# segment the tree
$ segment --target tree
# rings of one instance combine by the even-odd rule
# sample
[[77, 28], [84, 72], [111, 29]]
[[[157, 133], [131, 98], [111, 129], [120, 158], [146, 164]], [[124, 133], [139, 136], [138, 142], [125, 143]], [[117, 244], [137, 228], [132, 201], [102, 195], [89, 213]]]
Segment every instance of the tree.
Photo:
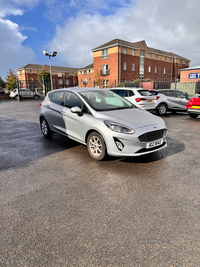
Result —
[[6, 87], [9, 91], [15, 89], [17, 87], [16, 82], [16, 76], [12, 70], [10, 69], [8, 73], [7, 71], [6, 82]]
[[1, 77], [0, 75], [0, 86], [1, 88], [5, 88], [6, 85], [4, 81]]
[[97, 72], [95, 76], [95, 85], [96, 85], [100, 87], [101, 87], [103, 80], [103, 79], [100, 72]]
[[46, 82], [49, 82], [50, 80], [50, 73], [46, 71], [40, 71], [38, 75], [38, 79], [42, 84], [43, 80], [43, 76], [46, 77]]

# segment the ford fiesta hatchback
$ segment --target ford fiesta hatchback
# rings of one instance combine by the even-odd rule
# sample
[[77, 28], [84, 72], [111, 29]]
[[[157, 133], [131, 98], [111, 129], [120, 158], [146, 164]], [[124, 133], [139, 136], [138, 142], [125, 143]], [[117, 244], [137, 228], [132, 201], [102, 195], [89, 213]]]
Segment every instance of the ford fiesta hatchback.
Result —
[[90, 155], [97, 160], [102, 160], [106, 154], [113, 156], [138, 156], [160, 150], [167, 146], [166, 140], [167, 130], [164, 121], [160, 118], [144, 110], [138, 108], [127, 100], [116, 94], [111, 91], [101, 89], [73, 87], [55, 90], [48, 93], [41, 105], [40, 116], [39, 120], [42, 133], [46, 137], [51, 137], [54, 133], [58, 133], [68, 137], [87, 146]]

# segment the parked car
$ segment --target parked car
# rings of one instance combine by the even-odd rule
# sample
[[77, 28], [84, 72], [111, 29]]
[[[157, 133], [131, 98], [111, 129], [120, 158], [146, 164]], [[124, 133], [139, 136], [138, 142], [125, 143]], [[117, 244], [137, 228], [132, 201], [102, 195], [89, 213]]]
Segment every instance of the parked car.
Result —
[[115, 87], [117, 88], [113, 88], [107, 89], [123, 97], [128, 100], [132, 103], [138, 107], [139, 107], [148, 111], [152, 111], [155, 110], [155, 103], [154, 99], [156, 99], [152, 95], [149, 90], [144, 89], [140, 88], [135, 88], [119, 87]]
[[5, 93], [4, 89], [0, 87], [0, 93], [4, 94]]
[[[20, 96], [23, 98], [32, 98], [39, 99], [40, 97], [40, 95], [30, 90], [25, 88], [21, 88], [20, 91]], [[18, 99], [18, 89], [14, 89], [14, 90], [10, 92], [10, 98], [17, 99]]]
[[186, 111], [186, 106], [189, 100], [189, 97], [187, 93], [185, 92], [174, 89], [164, 89], [162, 90], [150, 90], [151, 93], [155, 95], [155, 101], [156, 111], [157, 115], [165, 115], [167, 111], [171, 111], [174, 113], [178, 111]]
[[188, 113], [191, 118], [197, 118], [200, 114], [200, 92], [199, 92], [195, 94], [195, 96], [190, 99], [187, 104], [186, 107]]
[[167, 146], [166, 138], [167, 130], [164, 122], [161, 117], [156, 116], [149, 112], [138, 108], [130, 102], [111, 91], [93, 88], [88, 88], [75, 87], [69, 88], [59, 89], [48, 93], [40, 106], [40, 116], [39, 118], [41, 130], [45, 137], [50, 137], [55, 133], [59, 133], [87, 146], [88, 151], [92, 158], [98, 160], [102, 160], [106, 154], [114, 156], [138, 156], [160, 150]]

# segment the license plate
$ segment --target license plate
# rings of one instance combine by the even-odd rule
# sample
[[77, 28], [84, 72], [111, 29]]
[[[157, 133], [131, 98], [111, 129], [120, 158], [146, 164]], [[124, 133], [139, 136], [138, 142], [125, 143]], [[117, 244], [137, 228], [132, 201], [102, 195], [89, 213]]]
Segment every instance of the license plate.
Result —
[[152, 104], [153, 100], [147, 100], [147, 102], [151, 102]]
[[146, 148], [150, 148], [164, 144], [163, 143], [163, 139], [160, 139], [158, 140], [146, 143]]
[[199, 109], [200, 109], [200, 106], [193, 106], [190, 108]]

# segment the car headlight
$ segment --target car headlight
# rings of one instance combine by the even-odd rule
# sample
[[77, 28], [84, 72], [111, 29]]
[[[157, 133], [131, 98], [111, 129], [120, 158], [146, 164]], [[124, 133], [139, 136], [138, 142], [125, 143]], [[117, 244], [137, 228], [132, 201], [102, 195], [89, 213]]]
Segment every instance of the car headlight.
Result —
[[135, 130], [134, 130], [130, 128], [116, 123], [105, 121], [104, 120], [105, 125], [111, 130], [119, 133], [131, 134], [135, 133]]

